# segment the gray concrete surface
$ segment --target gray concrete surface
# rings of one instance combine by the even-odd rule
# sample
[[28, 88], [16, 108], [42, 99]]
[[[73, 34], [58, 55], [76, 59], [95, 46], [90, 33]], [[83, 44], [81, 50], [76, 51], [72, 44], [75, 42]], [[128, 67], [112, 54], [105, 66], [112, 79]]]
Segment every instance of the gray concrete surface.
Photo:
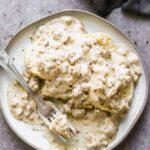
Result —
[[[86, 0], [0, 0], [0, 45], [5, 46], [9, 41], [12, 36], [13, 35], [22, 28], [34, 21], [43, 17], [47, 16], [53, 12], [60, 10], [73, 8], [91, 11], [91, 12], [95, 12], [94, 11], [89, 4], [88, 4]], [[123, 31], [136, 43], [139, 50], [142, 56], [147, 67], [148, 73], [150, 73], [150, 66], [149, 68], [150, 60], [150, 18], [145, 18], [138, 16], [126, 14], [122, 13], [119, 8], [113, 11], [106, 19], [118, 26]], [[150, 148], [150, 96], [149, 98], [146, 107], [140, 119], [132, 131], [122, 144], [115, 150], [149, 150]], [[27, 145], [16, 136], [7, 125], [1, 112], [0, 113], [0, 150], [32, 150], [32, 148]]]

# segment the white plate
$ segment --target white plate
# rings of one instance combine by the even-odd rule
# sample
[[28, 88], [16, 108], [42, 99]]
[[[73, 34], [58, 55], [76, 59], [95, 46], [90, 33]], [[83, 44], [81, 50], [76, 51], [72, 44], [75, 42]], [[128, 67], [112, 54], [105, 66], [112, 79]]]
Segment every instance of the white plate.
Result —
[[[32, 24], [25, 28], [14, 36], [14, 37], [10, 42], [7, 47], [6, 50], [9, 54], [11, 57], [15, 57], [15, 63], [17, 67], [20, 71], [22, 70], [23, 60], [23, 54], [22, 49], [24, 49], [30, 44], [29, 35], [40, 25], [54, 18], [65, 15], [69, 15], [77, 17], [83, 22], [87, 31], [94, 32], [102, 32], [107, 33], [112, 36], [114, 41], [118, 43], [125, 43], [132, 51], [138, 55], [141, 62], [141, 65], [142, 75], [136, 87], [130, 110], [126, 118], [121, 122], [117, 136], [115, 140], [111, 143], [107, 149], [111, 149], [117, 146], [128, 134], [136, 123], [142, 112], [146, 103], [148, 92], [148, 83], [144, 67], [143, 68], [143, 63], [135, 46], [122, 32], [113, 25], [107, 21], [97, 16], [87, 12], [76, 10], [66, 10], [68, 11], [59, 12], [57, 13], [40, 20]], [[38, 149], [47, 150], [54, 149], [54, 147], [48, 143], [48, 142], [43, 136], [43, 132], [38, 131], [33, 131], [33, 126], [26, 124], [15, 119], [14, 118], [9, 111], [7, 97], [7, 90], [10, 79], [9, 75], [2, 69], [0, 69], [0, 86], [1, 84], [0, 93], [0, 100], [3, 113], [6, 120], [11, 128], [21, 139], [34, 148]]]

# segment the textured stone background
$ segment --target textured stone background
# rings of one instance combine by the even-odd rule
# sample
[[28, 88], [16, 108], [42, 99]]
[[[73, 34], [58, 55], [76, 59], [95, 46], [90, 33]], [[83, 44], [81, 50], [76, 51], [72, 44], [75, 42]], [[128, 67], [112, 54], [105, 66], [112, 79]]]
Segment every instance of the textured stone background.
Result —
[[[94, 12], [88, 2], [84, 0], [0, 0], [0, 45], [5, 46], [9, 41], [12, 36], [22, 28], [35, 21], [50, 14], [59, 10], [68, 9], [74, 8]], [[149, 68], [150, 60], [150, 18], [145, 18], [138, 16], [126, 14], [122, 13], [120, 9], [115, 9], [106, 19], [118, 26], [123, 31], [134, 41], [138, 48], [142, 56], [147, 67], [148, 73], [150, 73], [150, 66]], [[150, 150], [150, 108], [149, 110], [150, 104], [150, 96], [145, 109], [140, 119], [132, 131], [126, 139], [116, 150]], [[27, 145], [16, 136], [7, 125], [1, 112], [0, 113], [0, 150], [32, 150], [32, 148]]]

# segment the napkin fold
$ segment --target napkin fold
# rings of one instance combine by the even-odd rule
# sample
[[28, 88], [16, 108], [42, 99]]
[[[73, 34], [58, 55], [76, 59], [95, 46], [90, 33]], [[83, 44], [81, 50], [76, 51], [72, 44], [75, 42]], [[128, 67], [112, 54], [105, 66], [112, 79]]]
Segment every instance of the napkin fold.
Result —
[[122, 10], [128, 12], [142, 15], [146, 16], [150, 16], [150, 0], [90, 0], [91, 3], [93, 7], [100, 16], [105, 16], [107, 15], [114, 9], [121, 6]]

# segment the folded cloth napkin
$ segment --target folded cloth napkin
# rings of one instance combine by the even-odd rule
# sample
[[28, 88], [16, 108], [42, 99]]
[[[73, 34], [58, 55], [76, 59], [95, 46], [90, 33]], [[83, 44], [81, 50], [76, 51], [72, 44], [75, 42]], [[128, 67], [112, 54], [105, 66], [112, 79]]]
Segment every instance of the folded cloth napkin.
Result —
[[123, 11], [130, 12], [143, 15], [148, 16], [150, 16], [150, 0], [90, 0], [91, 3], [95, 9], [98, 14], [102, 16], [108, 15], [113, 9], [121, 6]]

